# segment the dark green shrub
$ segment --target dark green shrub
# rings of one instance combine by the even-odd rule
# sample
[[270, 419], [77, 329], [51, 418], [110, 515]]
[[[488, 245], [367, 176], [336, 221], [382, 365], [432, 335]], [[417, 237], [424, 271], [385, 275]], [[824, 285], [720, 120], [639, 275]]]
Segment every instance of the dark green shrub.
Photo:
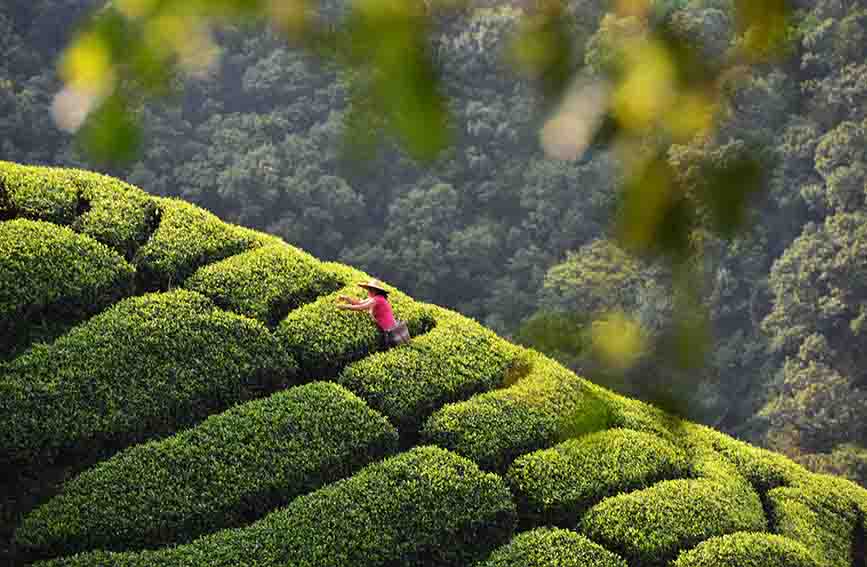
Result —
[[339, 385], [319, 382], [297, 387], [235, 407], [167, 439], [133, 447], [83, 473], [63, 487], [61, 493], [29, 515], [15, 536], [20, 545], [60, 555], [95, 548], [122, 550], [185, 542], [218, 529], [246, 524], [296, 497], [344, 477], [397, 449], [397, 433], [387, 420]]
[[160, 218], [159, 226], [146, 244], [137, 251], [134, 261], [140, 273], [140, 279], [145, 289], [164, 289], [179, 285], [200, 267], [265, 245], [283, 243], [278, 238], [223, 222], [209, 212], [178, 199], [156, 198]]
[[245, 528], [225, 530], [182, 546], [152, 552], [113, 554], [101, 552], [80, 555], [41, 564], [45, 567], [124, 566], [234, 567], [238, 565], [312, 567], [460, 566], [469, 565], [487, 556], [492, 549], [508, 541], [513, 531], [515, 511], [508, 489], [501, 478], [481, 471], [468, 460], [436, 447], [420, 447], [369, 466], [352, 476], [294, 500], [286, 507]]
[[463, 402], [446, 405], [430, 417], [424, 426], [422, 433], [424, 440], [450, 449], [473, 460], [485, 469], [503, 471], [517, 456], [548, 447], [561, 440], [572, 428], [573, 422], [581, 422], [587, 432], [608, 427], [607, 409], [594, 397], [588, 394], [587, 383], [557, 363], [537, 353], [525, 351], [515, 365], [525, 365], [524, 371], [513, 385], [482, 394]]
[[867, 510], [867, 491], [843, 479], [822, 475], [811, 475], [807, 478], [799, 481], [794, 486], [777, 488], [770, 491], [767, 496], [770, 521], [775, 532], [804, 544], [825, 565], [833, 567], [851, 567], [850, 553], [855, 543], [854, 539], [863, 526], [864, 517]]
[[807, 548], [799, 543], [787, 538], [771, 534], [741, 532], [707, 540], [691, 550], [681, 553], [677, 560], [673, 563], [671, 567], [821, 567], [820, 563], [812, 556]]
[[200, 269], [185, 283], [185, 287], [209, 297], [220, 307], [275, 325], [289, 310], [343, 287], [332, 270], [323, 269], [320, 262], [305, 252], [286, 244], [280, 244], [261, 248], [228, 258]]
[[478, 392], [491, 389], [502, 382], [505, 372], [516, 357], [517, 349], [474, 321], [446, 309], [436, 308], [430, 311], [436, 323], [435, 328], [423, 336], [415, 338], [408, 344], [369, 356], [346, 367], [335, 380], [363, 398], [373, 407], [388, 416], [401, 432], [417, 432], [423, 420], [444, 403], [465, 399]]
[[579, 524], [580, 530], [594, 541], [622, 555], [629, 563], [646, 567], [660, 566], [675, 558], [680, 551], [691, 548], [709, 538], [741, 531], [766, 531], [767, 525], [760, 499], [746, 481], [736, 473], [731, 465], [714, 454], [702, 454], [694, 467], [700, 479], [684, 479], [664, 481], [649, 488], [605, 499], [588, 511]]
[[147, 240], [156, 223], [156, 202], [148, 194], [120, 180], [96, 173], [74, 169], [28, 166], [0, 162], [0, 216], [13, 217], [17, 216], [69, 225], [75, 230], [92, 237], [131, 258], [137, 248]]
[[9, 363], [0, 379], [0, 448], [23, 458], [74, 446], [85, 451], [103, 443], [119, 447], [197, 422], [211, 413], [287, 382], [292, 377], [293, 361], [262, 323], [216, 309], [210, 300], [194, 292], [181, 290], [127, 299], [76, 328], [50, 345], [38, 345]]
[[[370, 279], [363, 272], [338, 264], [325, 263], [322, 267], [334, 276], [344, 287], [290, 312], [277, 329], [278, 336], [287, 349], [297, 359], [301, 374], [314, 378], [334, 375], [349, 363], [382, 349], [381, 335], [377, 326], [366, 313], [338, 309], [337, 296], [343, 294], [360, 298], [364, 295], [356, 283]], [[389, 286], [389, 297], [396, 318], [407, 322], [413, 337], [417, 337], [434, 326], [434, 322], [430, 313], [431, 307], [413, 300]]]
[[562, 529], [539, 528], [531, 531], [520, 533], [508, 544], [495, 550], [489, 559], [478, 566], [480, 567], [628, 567], [623, 559], [599, 546], [580, 534]]
[[596, 433], [562, 443], [552, 448], [520, 457], [510, 467], [507, 478], [518, 501], [522, 519], [526, 518], [538, 523], [551, 523], [565, 527], [574, 527], [582, 513], [592, 505], [606, 497], [651, 486], [658, 481], [686, 477], [691, 471], [685, 454], [669, 443], [651, 434], [621, 429], [614, 429]]
[[0, 357], [12, 355], [36, 340], [51, 340], [76, 322], [104, 308], [130, 292], [134, 274], [132, 266], [110, 249], [88, 237], [77, 234], [68, 228], [42, 222], [23, 219], [0, 222], [0, 346]]

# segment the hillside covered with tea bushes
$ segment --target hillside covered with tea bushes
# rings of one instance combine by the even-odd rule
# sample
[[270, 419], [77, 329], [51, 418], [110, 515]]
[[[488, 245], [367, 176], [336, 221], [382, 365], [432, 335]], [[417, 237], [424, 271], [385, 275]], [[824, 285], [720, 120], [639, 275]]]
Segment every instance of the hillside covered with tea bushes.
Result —
[[0, 558], [14, 565], [69, 566], [406, 566], [781, 567], [864, 567], [867, 491], [841, 478], [811, 473], [788, 459], [597, 386], [538, 353], [516, 346], [458, 312], [415, 301], [395, 288], [391, 294], [397, 317], [410, 323], [412, 342], [384, 353], [370, 318], [336, 308], [337, 294], [361, 295], [356, 283], [370, 276], [345, 265], [323, 262], [277, 238], [223, 222], [208, 212], [178, 200], [155, 197], [115, 179], [83, 171], [23, 166], [0, 161], [0, 358], [0, 442], [2, 533]]

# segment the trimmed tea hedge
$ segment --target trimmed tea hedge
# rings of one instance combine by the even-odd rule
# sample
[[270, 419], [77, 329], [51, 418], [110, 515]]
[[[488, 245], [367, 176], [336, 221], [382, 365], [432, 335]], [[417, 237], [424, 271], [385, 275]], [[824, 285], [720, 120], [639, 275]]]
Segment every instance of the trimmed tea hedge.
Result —
[[246, 251], [270, 244], [282, 244], [279, 238], [223, 222], [209, 212], [178, 199], [164, 198], [155, 198], [159, 210], [160, 220], [159, 226], [145, 246], [139, 249], [134, 259], [140, 274], [140, 280], [145, 289], [164, 289], [179, 285], [200, 267]]
[[224, 260], [200, 269], [185, 283], [185, 287], [209, 297], [220, 307], [274, 325], [291, 309], [312, 301], [321, 295], [333, 292], [344, 286], [333, 271], [323, 269], [320, 262], [305, 252], [286, 244], [262, 247]]
[[128, 258], [148, 239], [157, 222], [157, 213], [155, 200], [141, 190], [114, 178], [82, 170], [18, 165], [0, 161], [0, 217], [22, 217], [64, 224], [113, 248]]
[[811, 475], [810, 479], [792, 487], [782, 487], [771, 490], [768, 495], [770, 521], [775, 532], [802, 543], [816, 555], [824, 565], [832, 567], [851, 567], [850, 552], [854, 544], [853, 537], [860, 529], [863, 538], [864, 515], [867, 510], [867, 494], [854, 486], [850, 487], [839, 479], [822, 475]]
[[468, 460], [436, 447], [420, 447], [371, 465], [350, 477], [293, 500], [287, 507], [272, 513], [249, 527], [222, 531], [186, 545], [157, 551], [121, 554], [97, 552], [41, 563], [43, 567], [149, 566], [234, 567], [238, 565], [312, 567], [381, 567], [401, 565], [425, 565], [456, 566], [469, 565], [486, 557], [492, 549], [506, 542], [511, 537], [515, 520], [515, 510], [507, 487], [501, 478], [481, 471]]
[[607, 409], [588, 393], [585, 382], [557, 363], [535, 352], [526, 352], [514, 367], [518, 374], [523, 374], [513, 385], [476, 396], [466, 401], [447, 405], [432, 415], [423, 426], [422, 437], [428, 442], [448, 448], [475, 461], [486, 470], [504, 471], [517, 456], [548, 447], [563, 439], [570, 426], [569, 420], [583, 421], [588, 431], [603, 429], [608, 426]]
[[97, 445], [124, 446], [134, 441], [174, 431], [179, 427], [195, 423], [211, 413], [253, 396], [257, 390], [273, 388], [290, 380], [294, 363], [262, 323], [216, 309], [210, 300], [194, 292], [179, 290], [174, 292], [127, 299], [69, 332], [50, 345], [37, 345], [8, 364], [0, 381], [0, 446], [4, 453], [26, 458], [57, 449]]
[[623, 559], [599, 546], [580, 534], [562, 529], [539, 528], [531, 531], [520, 533], [508, 544], [496, 550], [487, 561], [481, 563], [478, 567], [628, 567]]
[[687, 477], [690, 472], [689, 462], [682, 452], [669, 443], [651, 434], [621, 429], [614, 429], [589, 435], [562, 443], [552, 448], [521, 457], [510, 467], [507, 478], [518, 501], [521, 518], [537, 523], [551, 523], [565, 527], [574, 527], [582, 513], [592, 505], [606, 497], [650, 486], [659, 481]]
[[807, 548], [799, 543], [787, 538], [771, 534], [741, 532], [712, 538], [700, 544], [695, 548], [681, 554], [671, 567], [821, 567], [820, 563], [812, 556]]
[[695, 468], [701, 479], [684, 479], [664, 481], [649, 488], [605, 499], [588, 511], [579, 524], [580, 530], [594, 541], [623, 556], [629, 563], [646, 567], [660, 566], [675, 558], [680, 551], [691, 548], [711, 537], [742, 531], [766, 531], [767, 525], [760, 499], [744, 479], [737, 474], [731, 465], [715, 455], [703, 454]]
[[465, 399], [478, 392], [491, 389], [502, 382], [504, 374], [517, 355], [517, 348], [503, 340], [471, 319], [441, 308], [435, 308], [430, 311], [437, 324], [433, 330], [405, 345], [372, 355], [346, 367], [335, 380], [363, 398], [373, 407], [388, 416], [401, 432], [416, 433], [426, 417], [445, 403]]
[[[298, 362], [301, 374], [306, 377], [315, 378], [334, 375], [349, 363], [382, 349], [381, 333], [373, 320], [365, 313], [339, 309], [337, 299], [338, 295], [348, 295], [360, 298], [364, 295], [357, 284], [370, 278], [362, 272], [339, 264], [325, 263], [322, 268], [332, 274], [344, 287], [290, 312], [277, 328], [277, 334], [281, 341]], [[389, 299], [394, 309], [395, 318], [406, 322], [414, 338], [434, 327], [434, 321], [430, 313], [431, 307], [415, 301], [387, 285], [390, 292]]]
[[262, 400], [248, 402], [167, 439], [133, 447], [104, 462], [66, 484], [60, 494], [30, 514], [15, 536], [19, 543], [29, 548], [58, 555], [96, 548], [123, 550], [186, 542], [218, 529], [244, 525], [298, 496], [346, 476], [397, 449], [397, 433], [384, 417], [369, 408], [364, 402], [338, 385], [320, 382], [292, 388]]
[[79, 194], [78, 189], [70, 180], [78, 172], [70, 169], [35, 167], [0, 161], [0, 218], [23, 217], [36, 220], [42, 220], [60, 224], [71, 224], [78, 214]]
[[[42, 222], [23, 219], [0, 222], [0, 345], [0, 357], [12, 354], [36, 340], [51, 340], [77, 321], [103, 309], [130, 292], [134, 274], [132, 266], [110, 249], [86, 236], [78, 235], [68, 228]], [[43, 318], [49, 318], [48, 327], [39, 324]]]

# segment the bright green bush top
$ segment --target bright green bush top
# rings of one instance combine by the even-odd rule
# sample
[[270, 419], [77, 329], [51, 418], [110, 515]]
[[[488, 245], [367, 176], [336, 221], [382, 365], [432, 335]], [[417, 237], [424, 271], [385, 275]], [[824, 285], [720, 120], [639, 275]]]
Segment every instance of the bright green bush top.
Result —
[[130, 448], [80, 475], [64, 486], [61, 493], [29, 515], [15, 537], [24, 546], [61, 555], [93, 548], [123, 550], [190, 541], [203, 534], [223, 528], [244, 525], [296, 497], [341, 478], [397, 449], [397, 433], [384, 417], [371, 410], [364, 402], [338, 385], [321, 382], [300, 386], [233, 408], [173, 437]]
[[433, 308], [430, 312], [437, 325], [427, 334], [415, 338], [408, 344], [369, 356], [348, 366], [335, 380], [363, 398], [373, 407], [391, 418], [402, 433], [406, 430], [414, 432], [419, 429], [424, 419], [444, 403], [465, 399], [478, 392], [491, 389], [502, 382], [505, 372], [516, 357], [517, 349], [474, 321], [458, 314], [441, 308]]
[[148, 289], [163, 289], [181, 284], [200, 267], [265, 245], [283, 243], [278, 238], [224, 222], [205, 210], [178, 199], [156, 198], [160, 217], [159, 226], [146, 244], [138, 250], [135, 259], [144, 286]]
[[479, 567], [628, 567], [623, 559], [599, 546], [580, 534], [562, 529], [539, 528], [531, 531], [520, 533], [508, 544], [495, 550], [488, 560], [480, 564]]
[[333, 271], [324, 269], [319, 261], [301, 250], [286, 244], [280, 244], [261, 248], [231, 257], [200, 269], [185, 283], [185, 287], [208, 296], [220, 307], [275, 325], [289, 310], [343, 287]]
[[35, 339], [50, 340], [55, 333], [50, 329], [43, 331], [29, 328], [46, 314], [70, 324], [104, 308], [130, 292], [134, 274], [134, 268], [112, 250], [88, 237], [77, 234], [68, 228], [42, 222], [23, 219], [0, 222], [0, 340], [0, 356], [12, 354]]
[[45, 167], [25, 166], [0, 161], [0, 216], [14, 217], [18, 216], [72, 226], [74, 230], [92, 237], [131, 258], [136, 249], [147, 240], [157, 221], [155, 200], [144, 192], [115, 178], [83, 170]]
[[588, 393], [585, 382], [557, 363], [538, 353], [525, 351], [510, 372], [513, 383], [504, 388], [478, 395], [467, 401], [445, 405], [428, 419], [423, 429], [423, 436], [426, 441], [448, 448], [473, 460], [485, 469], [503, 471], [517, 456], [547, 447], [567, 436], [578, 424], [583, 431], [594, 431], [608, 426], [607, 409]]
[[690, 472], [690, 465], [684, 453], [669, 443], [651, 434], [621, 429], [611, 429], [564, 442], [552, 448], [520, 457], [510, 467], [507, 478], [518, 500], [522, 518], [541, 523], [551, 523], [570, 528], [575, 526], [581, 514], [592, 505], [606, 497], [651, 486], [658, 481], [686, 477]]
[[226, 530], [200, 539], [190, 544], [154, 552], [111, 554], [98, 552], [42, 563], [43, 567], [134, 566], [234, 567], [238, 565], [312, 567], [380, 567], [402, 565], [469, 565], [484, 558], [494, 548], [506, 542], [511, 537], [515, 521], [515, 510], [507, 487], [501, 478], [481, 471], [470, 461], [437, 447], [420, 447], [371, 465], [352, 476], [294, 500], [286, 507], [245, 528]]
[[216, 309], [210, 300], [193, 292], [178, 290], [174, 292], [127, 299], [69, 332], [50, 345], [38, 345], [9, 363], [0, 379], [0, 447], [24, 457], [66, 447], [86, 447], [104, 442], [116, 447], [174, 430], [247, 398], [258, 389], [270, 389], [291, 379], [294, 363], [262, 323]]
[[[344, 287], [290, 312], [277, 328], [277, 334], [281, 341], [298, 362], [301, 373], [305, 376], [316, 378], [335, 374], [348, 364], [382, 349], [381, 334], [374, 321], [365, 313], [339, 309], [337, 302], [338, 295], [348, 295], [359, 298], [364, 296], [357, 284], [370, 278], [363, 272], [337, 264], [325, 263], [322, 267], [333, 275]], [[395, 317], [406, 322], [413, 337], [417, 337], [434, 326], [429, 306], [415, 301], [387, 285]]]
[[580, 522], [580, 531], [606, 548], [622, 555], [629, 563], [650, 567], [663, 565], [675, 558], [680, 551], [691, 548], [711, 537], [724, 535], [740, 531], [767, 531], [767, 523], [759, 497], [746, 481], [735, 472], [733, 467], [715, 455], [705, 454], [693, 465], [700, 478], [663, 481], [649, 488], [608, 498], [590, 509]]
[[806, 547], [795, 541], [778, 535], [761, 533], [740, 532], [733, 534], [709, 539], [690, 550], [682, 553], [671, 567], [821, 567]]
[[831, 567], [850, 567], [850, 552], [854, 545], [853, 538], [857, 530], [862, 530], [867, 504], [867, 491], [841, 479], [823, 475], [811, 475], [806, 479], [799, 481], [796, 486], [775, 488], [768, 493], [771, 523], [774, 531], [804, 544], [825, 565]]

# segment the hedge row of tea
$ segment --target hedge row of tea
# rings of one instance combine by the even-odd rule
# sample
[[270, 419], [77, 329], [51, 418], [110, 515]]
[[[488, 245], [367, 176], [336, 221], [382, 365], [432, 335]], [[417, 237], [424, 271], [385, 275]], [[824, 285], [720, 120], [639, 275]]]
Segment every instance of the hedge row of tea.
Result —
[[397, 433], [387, 420], [339, 385], [321, 382], [295, 387], [261, 400], [251, 401], [212, 417], [196, 427], [166, 439], [133, 447], [102, 463], [66, 484], [62, 493], [31, 513], [17, 534], [18, 541], [30, 548], [59, 555], [95, 548], [122, 550], [191, 541], [198, 536], [224, 528], [245, 525], [300, 495], [347, 476], [363, 466], [397, 450]]
[[[337, 295], [363, 295], [356, 283], [370, 276], [349, 267], [320, 261], [272, 237], [221, 222], [211, 214], [180, 201], [152, 197], [116, 180], [85, 172], [0, 164], [0, 248], [0, 278], [5, 282], [1, 304], [10, 313], [31, 313], [26, 332], [50, 324], [59, 303], [91, 308], [69, 320], [90, 319], [47, 344], [36, 344], [0, 367], [0, 445], [4, 462], [37, 462], [58, 452], [115, 455], [80, 474], [29, 514], [15, 536], [21, 545], [50, 555], [73, 554], [45, 565], [473, 565], [586, 565], [602, 567], [740, 565], [851, 567], [851, 554], [863, 539], [867, 492], [845, 481], [810, 474], [784, 457], [749, 446], [583, 380], [549, 359], [508, 343], [471, 320], [389, 289], [396, 316], [409, 324], [413, 341], [386, 352], [369, 317], [337, 308]], [[388, 456], [415, 439], [432, 446]], [[78, 274], [76, 262], [93, 266]]]
[[472, 462], [435, 447], [420, 447], [368, 466], [351, 478], [337, 482], [294, 500], [286, 507], [245, 528], [221, 531], [186, 545], [155, 551], [117, 553], [93, 552], [42, 563], [46, 567], [183, 565], [187, 567], [226, 567], [238, 565], [316, 567], [343, 565], [359, 567], [390, 565], [470, 565], [488, 555], [493, 548], [507, 541], [514, 528], [516, 516], [508, 488], [500, 477], [480, 471]]

